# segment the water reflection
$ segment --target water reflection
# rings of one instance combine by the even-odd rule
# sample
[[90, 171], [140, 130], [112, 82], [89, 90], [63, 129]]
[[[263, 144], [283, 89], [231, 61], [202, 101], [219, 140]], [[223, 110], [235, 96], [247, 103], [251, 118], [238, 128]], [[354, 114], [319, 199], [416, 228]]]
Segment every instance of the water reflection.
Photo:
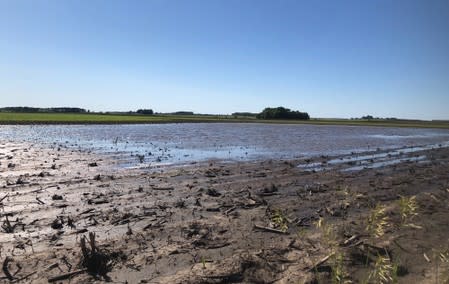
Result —
[[[188, 163], [213, 159], [236, 161], [266, 159], [292, 159], [326, 155], [340, 155], [370, 151], [443, 144], [449, 141], [449, 130], [400, 128], [337, 126], [254, 124], [208, 123], [190, 124], [120, 125], [69, 125], [15, 126], [0, 126], [1, 140], [24, 141], [43, 144], [56, 144], [112, 156], [123, 166], [131, 167], [141, 165], [146, 166], [166, 164]], [[331, 160], [328, 164], [339, 163]], [[364, 156], [355, 159], [365, 160]], [[341, 163], [348, 162], [342, 159]]]

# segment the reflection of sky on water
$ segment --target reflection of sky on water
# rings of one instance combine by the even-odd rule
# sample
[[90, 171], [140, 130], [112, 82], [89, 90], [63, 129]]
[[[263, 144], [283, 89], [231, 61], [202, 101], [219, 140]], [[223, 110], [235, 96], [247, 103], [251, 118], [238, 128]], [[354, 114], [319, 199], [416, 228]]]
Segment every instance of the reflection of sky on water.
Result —
[[1, 140], [25, 141], [43, 144], [62, 144], [70, 148], [79, 148], [109, 155], [129, 166], [139, 164], [138, 155], [144, 155], [143, 163], [156, 164], [187, 163], [211, 159], [230, 160], [251, 160], [271, 158], [278, 159], [287, 159], [325, 155], [338, 155], [383, 149], [387, 149], [443, 143], [449, 140], [449, 130], [400, 128], [335, 126], [255, 124], [198, 123], [200, 124], [163, 124], [141, 125], [69, 125], [13, 126], [0, 126]]
[[427, 162], [427, 157], [423, 155], [413, 156], [414, 153], [421, 151], [445, 147], [449, 147], [449, 142], [441, 142], [443, 143], [425, 145], [421, 146], [402, 148], [392, 150], [388, 150], [378, 153], [360, 154], [353, 154], [320, 162], [307, 163], [303, 163], [297, 166], [307, 171], [318, 171], [329, 170], [339, 166], [345, 167], [342, 171], [356, 171], [364, 169], [370, 169], [393, 165], [405, 162]]

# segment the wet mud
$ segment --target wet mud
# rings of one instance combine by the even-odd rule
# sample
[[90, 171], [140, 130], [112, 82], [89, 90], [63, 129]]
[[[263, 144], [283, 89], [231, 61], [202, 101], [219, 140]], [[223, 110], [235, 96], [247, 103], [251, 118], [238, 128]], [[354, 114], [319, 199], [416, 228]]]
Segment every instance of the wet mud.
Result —
[[[120, 283], [330, 283], [337, 276], [355, 283], [366, 281], [374, 284], [382, 255], [393, 267], [387, 276], [397, 279], [399, 283], [434, 283], [438, 279], [444, 279], [447, 268], [444, 258], [449, 247], [449, 148], [423, 149], [413, 152], [411, 158], [374, 168], [343, 170], [357, 165], [340, 157], [318, 157], [309, 159], [248, 161], [227, 163], [214, 161], [168, 167], [161, 166], [148, 169], [126, 169], [114, 167], [115, 161], [109, 156], [99, 155], [57, 144], [44, 146], [39, 144], [2, 142], [0, 146], [0, 241], [2, 269], [1, 282], [30, 283], [97, 283], [109, 281]], [[325, 164], [334, 159], [345, 161], [338, 166], [323, 170], [311, 170], [297, 165], [306, 164]], [[411, 199], [417, 204], [404, 222], [402, 201]], [[425, 160], [412, 158], [426, 156]]]

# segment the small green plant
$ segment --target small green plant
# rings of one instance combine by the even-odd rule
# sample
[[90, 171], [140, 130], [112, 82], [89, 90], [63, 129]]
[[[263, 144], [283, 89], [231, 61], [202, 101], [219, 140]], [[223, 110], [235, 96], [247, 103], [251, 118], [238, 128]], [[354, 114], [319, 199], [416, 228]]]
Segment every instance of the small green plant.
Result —
[[332, 283], [335, 284], [342, 284], [351, 283], [350, 279], [349, 281], [348, 279], [348, 275], [345, 269], [344, 264], [344, 254], [340, 251], [338, 251], [333, 254], [331, 261], [331, 267], [332, 275], [331, 273]]
[[395, 284], [398, 283], [399, 266], [399, 264], [398, 263], [394, 263], [392, 267], [392, 280], [391, 282]]
[[206, 269], [206, 260], [204, 256], [201, 257], [202, 268], [205, 269]]
[[284, 213], [280, 210], [275, 210], [271, 217], [271, 221], [274, 225], [275, 227], [284, 232], [286, 232], [288, 229], [288, 220]]
[[335, 226], [332, 225], [325, 222], [324, 218], [320, 217], [315, 224], [315, 226], [321, 230], [322, 234], [323, 241], [324, 241], [326, 245], [334, 251], [338, 246], [337, 236], [336, 235], [335, 230]]
[[384, 256], [378, 255], [375, 261], [373, 270], [370, 273], [368, 277], [368, 281], [366, 282], [373, 283], [377, 283], [381, 284], [393, 282], [394, 278], [394, 267], [391, 263], [391, 261], [389, 257], [388, 256]]
[[385, 206], [377, 205], [372, 211], [369, 217], [368, 218], [366, 230], [371, 236], [376, 237], [380, 237], [384, 235], [385, 233], [386, 228], [390, 225], [389, 223], [389, 219], [386, 215], [386, 210]]
[[398, 203], [400, 210], [401, 220], [403, 225], [406, 224], [411, 221], [411, 220], [414, 216], [418, 215], [417, 211], [418, 209], [418, 205], [416, 201], [416, 196], [406, 197], [402, 196], [399, 200]]
[[335, 226], [327, 223], [321, 216], [314, 225], [321, 230], [322, 236], [322, 240], [325, 246], [327, 246], [330, 250], [331, 279], [333, 284], [352, 283], [348, 279], [348, 275], [345, 269], [344, 262], [344, 253], [340, 250], [339, 245], [337, 238]]

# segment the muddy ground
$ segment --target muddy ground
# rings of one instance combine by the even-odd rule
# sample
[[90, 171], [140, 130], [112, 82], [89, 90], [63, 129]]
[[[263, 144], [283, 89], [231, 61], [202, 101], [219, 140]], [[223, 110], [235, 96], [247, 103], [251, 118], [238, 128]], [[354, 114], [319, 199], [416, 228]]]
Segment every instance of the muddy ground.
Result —
[[[325, 172], [312, 172], [296, 167], [299, 161], [272, 161], [193, 164], [184, 166], [146, 169], [120, 169], [113, 166], [115, 162], [91, 153], [68, 149], [56, 144], [50, 147], [20, 143], [2, 142], [0, 146], [0, 216], [1, 282], [48, 283], [84, 283], [108, 281], [115, 283], [330, 283], [334, 281], [361, 283], [397, 282], [402, 283], [444, 283], [449, 280], [448, 259], [449, 239], [449, 149], [428, 150], [416, 155], [427, 155], [428, 162], [408, 162], [388, 167], [351, 172], [341, 172], [338, 167]], [[310, 162], [319, 162], [324, 158], [318, 158]]]

